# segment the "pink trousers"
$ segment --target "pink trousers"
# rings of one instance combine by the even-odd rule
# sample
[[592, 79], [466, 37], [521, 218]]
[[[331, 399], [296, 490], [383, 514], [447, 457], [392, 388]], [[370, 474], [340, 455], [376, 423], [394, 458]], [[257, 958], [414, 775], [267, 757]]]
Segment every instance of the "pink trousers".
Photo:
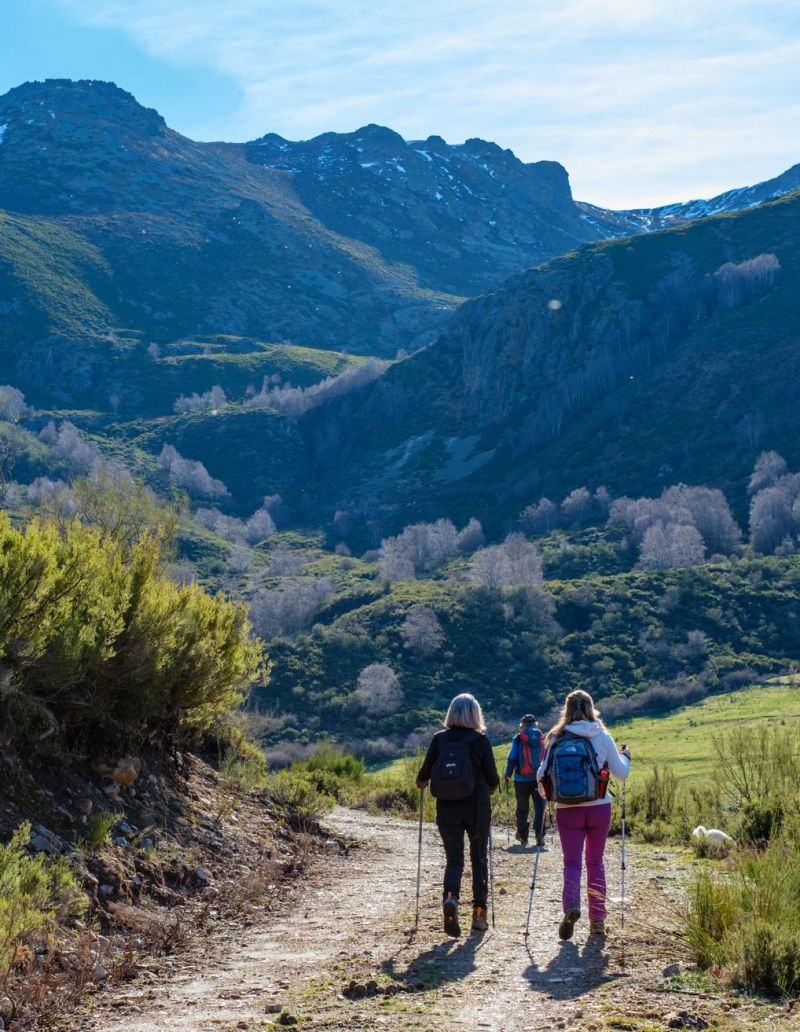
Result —
[[564, 874], [562, 901], [565, 913], [571, 908], [580, 909], [582, 860], [585, 843], [589, 920], [604, 920], [606, 916], [606, 885], [604, 865], [604, 850], [610, 826], [611, 816], [611, 804], [562, 806], [557, 808], [556, 820], [563, 852]]

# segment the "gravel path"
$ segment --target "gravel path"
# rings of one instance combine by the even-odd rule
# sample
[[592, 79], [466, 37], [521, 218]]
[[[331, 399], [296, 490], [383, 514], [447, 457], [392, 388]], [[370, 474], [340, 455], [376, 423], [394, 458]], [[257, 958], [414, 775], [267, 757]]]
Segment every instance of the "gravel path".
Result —
[[[441, 930], [440, 893], [443, 853], [434, 825], [424, 826], [421, 925], [414, 935], [417, 827], [412, 823], [338, 808], [326, 822], [333, 833], [353, 847], [325, 849], [305, 881], [293, 885], [275, 909], [244, 927], [238, 922], [218, 922], [178, 958], [140, 975], [133, 984], [109, 992], [82, 1027], [99, 1032], [149, 1032], [156, 1030], [258, 1030], [274, 1026], [281, 1009], [297, 1019], [299, 1029], [357, 1031], [361, 1029], [520, 1032], [550, 1028], [657, 1030], [673, 1027], [728, 1029], [800, 1029], [790, 1009], [705, 991], [671, 929], [680, 897], [680, 870], [667, 850], [629, 846], [625, 936], [620, 931], [618, 843], [611, 841], [607, 856], [611, 909], [609, 940], [588, 939], [587, 921], [582, 917], [570, 942], [559, 942], [561, 857], [557, 842], [548, 837], [548, 850], [541, 854], [529, 949], [523, 939], [534, 853], [508, 844], [505, 830], [496, 828], [494, 847], [496, 927], [483, 935], [470, 934], [467, 925], [460, 940], [448, 939]], [[358, 986], [399, 987], [404, 991], [353, 998], [345, 993], [352, 979]], [[669, 979], [663, 970], [677, 964], [681, 974]]]

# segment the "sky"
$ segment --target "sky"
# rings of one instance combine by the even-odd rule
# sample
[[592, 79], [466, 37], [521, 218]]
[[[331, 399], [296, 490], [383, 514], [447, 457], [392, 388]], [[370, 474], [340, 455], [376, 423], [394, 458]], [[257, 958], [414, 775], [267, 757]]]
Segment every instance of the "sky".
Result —
[[437, 134], [454, 144], [478, 136], [512, 149], [523, 161], [557, 160], [567, 168], [575, 198], [612, 208], [642, 207], [703, 197], [773, 177], [800, 160], [800, 2], [793, 0], [559, 0], [345, 0], [0, 0], [0, 94], [26, 80], [60, 77], [110, 79], [162, 113], [169, 125], [193, 139], [242, 141], [273, 131], [289, 139], [305, 139], [326, 131], [348, 132], [372, 122], [389, 126], [411, 140]]

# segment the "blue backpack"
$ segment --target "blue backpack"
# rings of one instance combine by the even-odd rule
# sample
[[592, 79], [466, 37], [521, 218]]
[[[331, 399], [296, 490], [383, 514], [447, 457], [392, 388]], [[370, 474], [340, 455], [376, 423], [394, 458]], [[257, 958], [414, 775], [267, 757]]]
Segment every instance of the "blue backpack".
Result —
[[590, 802], [601, 797], [600, 783], [601, 777], [596, 754], [591, 740], [564, 730], [550, 747], [545, 775], [545, 788], [548, 798], [560, 803], [575, 804]]

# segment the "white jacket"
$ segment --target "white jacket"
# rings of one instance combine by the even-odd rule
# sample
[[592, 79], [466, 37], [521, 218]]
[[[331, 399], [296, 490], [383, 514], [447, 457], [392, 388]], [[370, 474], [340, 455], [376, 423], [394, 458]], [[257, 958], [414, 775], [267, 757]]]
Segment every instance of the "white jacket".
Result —
[[[621, 780], [627, 779], [630, 769], [630, 759], [620, 754], [610, 733], [597, 721], [580, 720], [566, 725], [565, 730], [590, 740], [595, 752], [600, 769], [607, 764], [611, 775]], [[556, 803], [557, 807], [563, 805], [582, 805], [586, 806], [603, 805], [611, 805], [612, 800], [609, 794], [606, 797], [581, 804], [564, 804]], [[549, 753], [548, 749], [537, 771], [537, 778], [541, 781], [545, 774]]]

